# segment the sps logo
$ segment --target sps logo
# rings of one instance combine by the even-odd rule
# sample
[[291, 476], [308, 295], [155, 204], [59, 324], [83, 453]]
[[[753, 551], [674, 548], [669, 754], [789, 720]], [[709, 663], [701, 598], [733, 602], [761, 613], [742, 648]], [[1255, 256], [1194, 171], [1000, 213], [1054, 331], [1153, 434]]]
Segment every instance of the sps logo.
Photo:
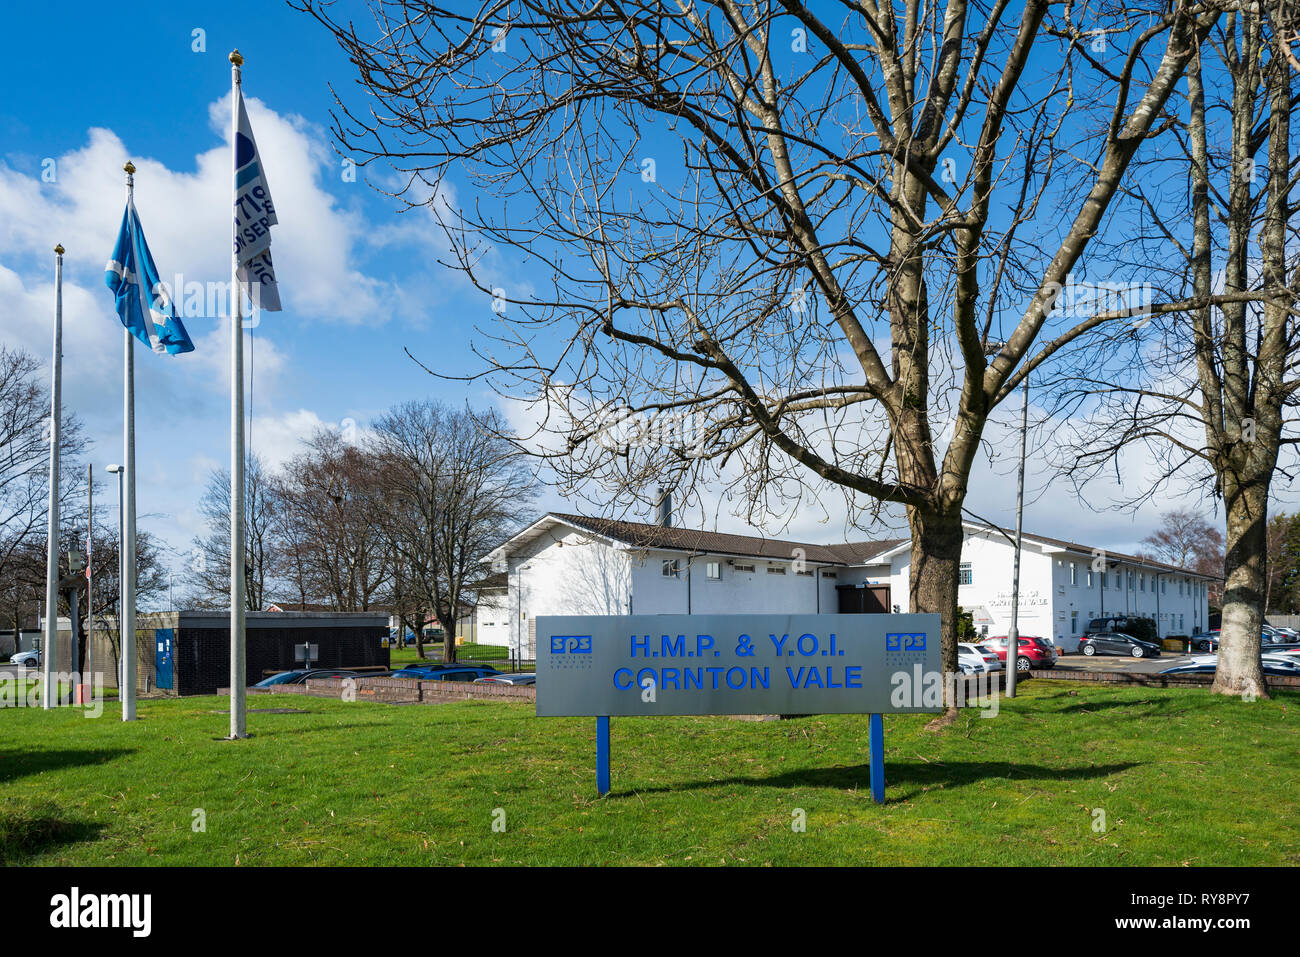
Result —
[[550, 640], [550, 663], [552, 668], [559, 670], [591, 671], [593, 667], [592, 644], [592, 635], [551, 635]]
[[550, 646], [551, 654], [592, 654], [592, 635], [553, 635], [550, 639]]
[[886, 633], [885, 638], [885, 655], [886, 665], [897, 666], [909, 663], [924, 657], [926, 649], [926, 633]]

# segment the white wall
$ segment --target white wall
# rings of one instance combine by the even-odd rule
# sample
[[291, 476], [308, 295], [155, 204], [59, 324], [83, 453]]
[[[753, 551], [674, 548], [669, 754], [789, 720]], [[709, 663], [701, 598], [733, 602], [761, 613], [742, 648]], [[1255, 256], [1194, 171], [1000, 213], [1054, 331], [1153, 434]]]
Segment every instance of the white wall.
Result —
[[[988, 531], [968, 532], [963, 543], [961, 562], [971, 564], [971, 584], [959, 586], [958, 603], [964, 610], [981, 606], [988, 611], [994, 622], [989, 628], [989, 636], [1006, 635], [1010, 630], [1014, 575], [1014, 545], [996, 532]], [[1020, 635], [1054, 638], [1052, 577], [1049, 559], [1029, 541], [1022, 548], [1017, 624]]]
[[478, 602], [474, 611], [476, 641], [480, 644], [503, 646], [511, 646], [511, 614], [507, 592], [503, 590], [485, 590], [478, 595]]
[[[786, 562], [707, 555], [686, 556], [680, 553], [654, 551], [638, 552], [632, 554], [632, 602], [634, 614], [671, 614], [812, 613], [818, 610], [818, 582], [815, 566], [808, 566], [813, 575], [798, 575], [790, 562]], [[841, 583], [838, 578], [822, 580], [820, 610], [826, 614], [838, 611], [834, 585]], [[663, 575], [663, 561], [677, 559], [679, 571], [675, 578]], [[718, 562], [721, 578], [711, 581], [707, 575], [708, 562]], [[768, 566], [785, 570], [783, 574], [768, 573]], [[737, 569], [752, 564], [753, 572]]]
[[603, 615], [628, 614], [631, 610], [631, 570], [629, 558], [624, 550], [573, 530], [557, 527], [545, 533], [525, 550], [510, 556], [507, 569], [509, 593], [509, 645], [526, 657], [533, 657], [534, 650], [529, 641], [529, 622], [540, 615]]

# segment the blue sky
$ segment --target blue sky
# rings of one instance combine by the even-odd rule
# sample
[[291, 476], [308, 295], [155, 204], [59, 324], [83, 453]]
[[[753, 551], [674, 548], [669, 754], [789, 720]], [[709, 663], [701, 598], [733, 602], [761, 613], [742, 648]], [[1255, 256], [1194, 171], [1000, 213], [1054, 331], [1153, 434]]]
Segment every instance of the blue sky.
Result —
[[[161, 275], [205, 282], [229, 280], [229, 51], [237, 46], [245, 57], [244, 91], [280, 219], [272, 244], [286, 307], [253, 330], [252, 448], [273, 462], [284, 461], [313, 428], [363, 424], [398, 401], [426, 397], [485, 405], [494, 400], [486, 388], [434, 380], [403, 353], [404, 347], [447, 373], [477, 368], [469, 349], [475, 324], [491, 323], [490, 301], [438, 261], [445, 244], [424, 211], [403, 213], [364, 181], [384, 173], [375, 167], [348, 183], [329, 139], [330, 82], [350, 91], [354, 72], [331, 38], [310, 19], [277, 2], [139, 3], [126, 7], [72, 0], [59, 6], [55, 24], [47, 7], [14, 4], [6, 13], [11, 42], [0, 67], [7, 95], [0, 107], [0, 293], [9, 308], [0, 317], [0, 340], [48, 360], [54, 244], [65, 244], [65, 407], [86, 421], [97, 469], [121, 459], [121, 330], [102, 276], [125, 199], [121, 165], [128, 157], [137, 165], [136, 200]], [[142, 522], [182, 555], [202, 527], [195, 507], [210, 468], [228, 464], [228, 346], [221, 322], [188, 318], [197, 352], [173, 359], [137, 351], [138, 499]], [[1135, 515], [1080, 510], [1065, 485], [1039, 474], [1027, 529], [1128, 550], [1156, 523], [1154, 506]], [[995, 474], [980, 465], [971, 493], [971, 511], [1010, 525], [1014, 520], [1014, 481], [1004, 466]], [[797, 519], [786, 532], [791, 538], [828, 541], [843, 536], [836, 528], [801, 525]], [[518, 267], [504, 259], [493, 268], [516, 277]], [[724, 514], [717, 524], [730, 530], [746, 530]], [[448, 198], [454, 202], [463, 184], [452, 182]], [[563, 504], [547, 493], [541, 507]]]
[[[277, 462], [313, 427], [364, 423], [396, 402], [418, 396], [487, 403], [491, 396], [432, 378], [403, 354], [403, 346], [445, 371], [464, 368], [473, 324], [491, 314], [486, 300], [453, 272], [437, 265], [438, 236], [423, 213], [395, 214], [393, 203], [365, 184], [366, 171], [349, 183], [328, 139], [329, 80], [348, 81], [347, 62], [315, 23], [279, 3], [139, 4], [128, 14], [110, 5], [75, 2], [61, 6], [59, 41], [16, 44], [0, 73], [13, 95], [0, 109], [0, 208], [8, 224], [0, 234], [0, 285], [17, 308], [0, 321], [3, 341], [48, 359], [54, 243], [65, 245], [65, 408], [84, 419], [95, 444], [91, 459], [98, 467], [121, 459], [121, 332], [102, 276], [124, 203], [123, 161], [136, 163], [136, 203], [162, 276], [203, 282], [228, 280], [229, 212], [229, 50], [237, 46], [245, 57], [244, 90], [282, 224], [275, 232], [273, 250], [285, 292], [285, 312], [265, 315], [253, 335], [252, 448]], [[228, 462], [228, 340], [218, 321], [186, 318], [197, 352], [173, 359], [136, 351], [138, 494], [141, 523], [182, 551], [200, 527], [194, 508], [208, 469]], [[49, 12], [27, 5], [7, 12], [14, 36], [51, 37]], [[205, 52], [194, 51], [200, 29]]]

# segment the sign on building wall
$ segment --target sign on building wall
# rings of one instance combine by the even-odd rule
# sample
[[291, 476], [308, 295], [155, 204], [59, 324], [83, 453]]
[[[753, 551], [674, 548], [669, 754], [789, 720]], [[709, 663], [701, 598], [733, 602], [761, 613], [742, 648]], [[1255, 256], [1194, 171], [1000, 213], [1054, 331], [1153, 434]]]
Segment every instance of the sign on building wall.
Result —
[[652, 715], [878, 713], [934, 712], [942, 709], [939, 614], [811, 614], [807, 615], [715, 615], [541, 616], [535, 619], [537, 631], [536, 713], [540, 716], [619, 716]]

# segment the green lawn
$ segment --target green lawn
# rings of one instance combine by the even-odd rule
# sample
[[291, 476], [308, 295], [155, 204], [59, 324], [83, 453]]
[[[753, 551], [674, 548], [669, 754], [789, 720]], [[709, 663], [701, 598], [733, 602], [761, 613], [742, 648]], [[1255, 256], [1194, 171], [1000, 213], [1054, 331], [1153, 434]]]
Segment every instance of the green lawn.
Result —
[[[442, 642], [430, 643], [425, 644], [426, 659], [420, 660], [415, 645], [407, 647], [391, 647], [390, 652], [390, 666], [395, 669], [411, 664], [421, 664], [442, 661]], [[472, 659], [476, 661], [509, 661], [509, 649], [504, 646], [484, 645], [465, 643], [457, 647], [458, 659]]]
[[[968, 715], [940, 733], [924, 732], [924, 716], [886, 717], [888, 805], [873, 805], [867, 786], [865, 717], [827, 716], [766, 723], [710, 718], [613, 719], [613, 795], [599, 800], [594, 793], [594, 719], [537, 719], [526, 705], [465, 702], [435, 706], [393, 706], [281, 695], [249, 697], [250, 706], [305, 708], [306, 714], [249, 714], [250, 740], [223, 741], [229, 722], [218, 697], [140, 702], [141, 721], [124, 726], [112, 701], [94, 721], [73, 710], [0, 710], [0, 857], [5, 863], [76, 864], [1105, 864], [1300, 864], [1300, 822], [1293, 811], [1300, 784], [1300, 694], [1245, 705], [1197, 690], [1132, 689], [1055, 681], [1029, 681], [995, 720]], [[806, 814], [806, 832], [791, 829], [796, 808]], [[504, 834], [491, 829], [497, 808], [504, 810]], [[196, 808], [205, 812], [206, 831], [193, 830]], [[1094, 831], [1095, 810], [1105, 811], [1106, 830]]]

